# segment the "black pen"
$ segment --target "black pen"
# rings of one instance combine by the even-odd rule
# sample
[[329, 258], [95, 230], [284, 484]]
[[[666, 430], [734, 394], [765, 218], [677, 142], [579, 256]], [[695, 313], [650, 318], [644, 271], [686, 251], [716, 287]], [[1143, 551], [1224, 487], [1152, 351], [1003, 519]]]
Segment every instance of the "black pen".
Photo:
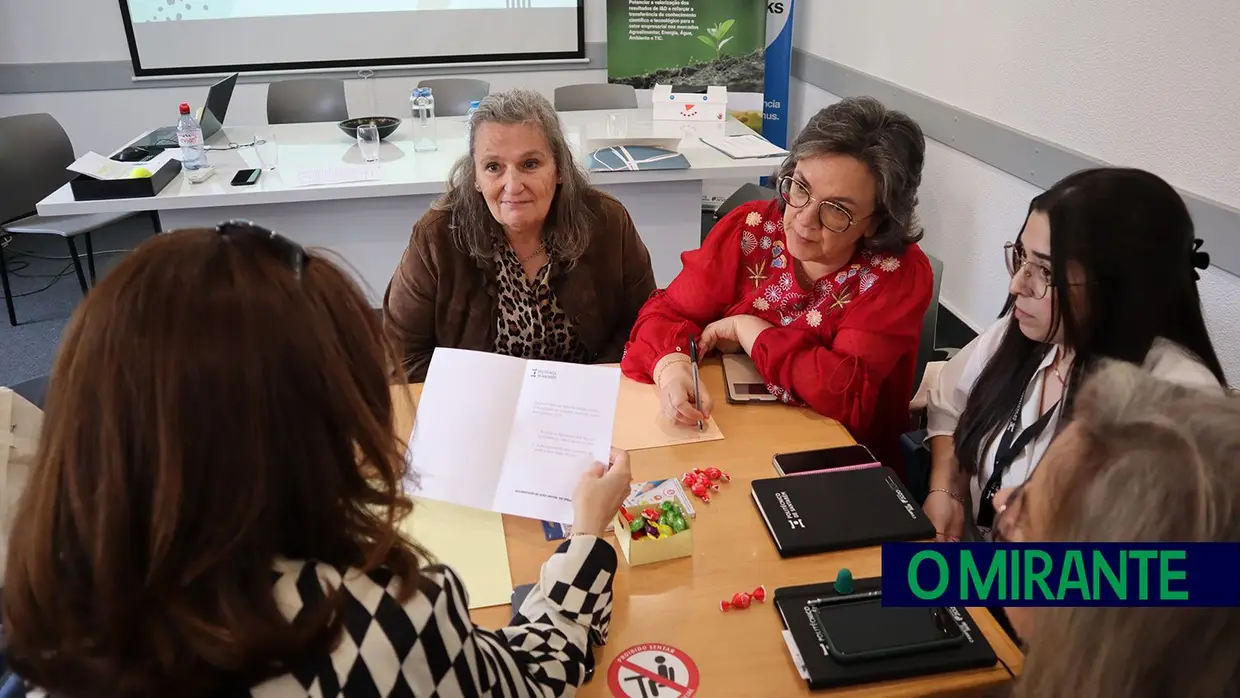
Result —
[[[689, 346], [692, 369], [694, 396], [694, 403], [695, 409], [701, 412], [699, 378], [698, 355], [696, 339], [691, 337]], [[699, 431], [703, 431], [704, 427], [702, 420], [697, 420], [697, 427]]]

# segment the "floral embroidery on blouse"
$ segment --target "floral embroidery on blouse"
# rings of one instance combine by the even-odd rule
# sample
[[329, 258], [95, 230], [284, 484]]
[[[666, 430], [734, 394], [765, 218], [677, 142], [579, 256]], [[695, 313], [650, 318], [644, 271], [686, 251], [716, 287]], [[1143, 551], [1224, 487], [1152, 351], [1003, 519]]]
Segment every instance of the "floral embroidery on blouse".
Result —
[[770, 393], [783, 403], [790, 404], [798, 403], [792, 394], [790, 390], [770, 383], [768, 383], [766, 387]]
[[758, 241], [755, 235], [750, 231], [747, 230], [742, 233], [741, 244], [742, 253], [747, 256], [753, 252], [758, 246]]
[[900, 267], [899, 259], [890, 255], [862, 252], [856, 261], [832, 275], [818, 280], [807, 293], [796, 286], [785, 240], [771, 236], [783, 232], [783, 220], [762, 220], [762, 215], [755, 211], [747, 214], [740, 241], [741, 252], [748, 260], [745, 270], [756, 295], [751, 301], [753, 308], [761, 312], [773, 311], [779, 325], [787, 327], [802, 321], [810, 328], [818, 328], [822, 323], [825, 315], [844, 308], [859, 296], [870, 290], [878, 280], [880, 273], [892, 273]]

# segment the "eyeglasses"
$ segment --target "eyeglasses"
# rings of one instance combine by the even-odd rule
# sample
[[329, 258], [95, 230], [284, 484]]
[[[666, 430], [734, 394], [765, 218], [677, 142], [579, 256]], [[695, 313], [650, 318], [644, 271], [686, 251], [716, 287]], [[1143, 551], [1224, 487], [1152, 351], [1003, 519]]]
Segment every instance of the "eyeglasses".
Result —
[[993, 541], [999, 543], [1006, 543], [1017, 542], [1014, 535], [1019, 517], [1019, 509], [1023, 498], [1024, 482], [1011, 492], [1002, 506], [995, 511], [991, 535]]
[[295, 279], [300, 280], [309, 258], [303, 246], [277, 233], [249, 221], [241, 220], [231, 220], [216, 225], [216, 232], [223, 237], [246, 238], [258, 240], [289, 268]]
[[1015, 278], [1019, 274], [1023, 272], [1029, 293], [1032, 298], [1041, 299], [1045, 297], [1048, 290], [1053, 284], [1052, 272], [1048, 268], [1029, 259], [1023, 245], [1018, 242], [1010, 242], [1005, 244], [1005, 260], [1007, 269], [1011, 277]]
[[874, 212], [858, 218], [854, 218], [851, 213], [840, 205], [830, 201], [819, 201], [814, 199], [806, 187], [791, 176], [785, 176], [779, 180], [779, 191], [781, 198], [786, 204], [798, 209], [817, 203], [820, 221], [824, 228], [836, 233], [843, 233], [857, 222], [872, 216]]

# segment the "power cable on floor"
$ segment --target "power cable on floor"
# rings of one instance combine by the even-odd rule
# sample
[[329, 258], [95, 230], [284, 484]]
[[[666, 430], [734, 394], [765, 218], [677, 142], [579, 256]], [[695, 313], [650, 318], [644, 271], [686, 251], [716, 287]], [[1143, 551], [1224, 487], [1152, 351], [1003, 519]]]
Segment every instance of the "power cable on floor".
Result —
[[49, 289], [61, 279], [68, 275], [73, 268], [73, 264], [67, 264], [58, 274], [53, 275], [52, 279], [40, 288], [13, 295], [12, 298], [15, 299], [34, 295], [45, 291]]

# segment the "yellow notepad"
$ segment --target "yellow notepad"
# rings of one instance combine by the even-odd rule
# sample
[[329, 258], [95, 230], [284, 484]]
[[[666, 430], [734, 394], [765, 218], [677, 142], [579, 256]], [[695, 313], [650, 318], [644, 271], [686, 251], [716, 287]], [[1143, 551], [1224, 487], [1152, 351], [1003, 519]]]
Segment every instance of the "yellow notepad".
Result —
[[435, 557], [438, 562], [449, 566], [460, 576], [468, 592], [470, 610], [510, 603], [512, 586], [502, 515], [496, 513], [415, 497], [413, 514], [401, 523], [402, 530]]

